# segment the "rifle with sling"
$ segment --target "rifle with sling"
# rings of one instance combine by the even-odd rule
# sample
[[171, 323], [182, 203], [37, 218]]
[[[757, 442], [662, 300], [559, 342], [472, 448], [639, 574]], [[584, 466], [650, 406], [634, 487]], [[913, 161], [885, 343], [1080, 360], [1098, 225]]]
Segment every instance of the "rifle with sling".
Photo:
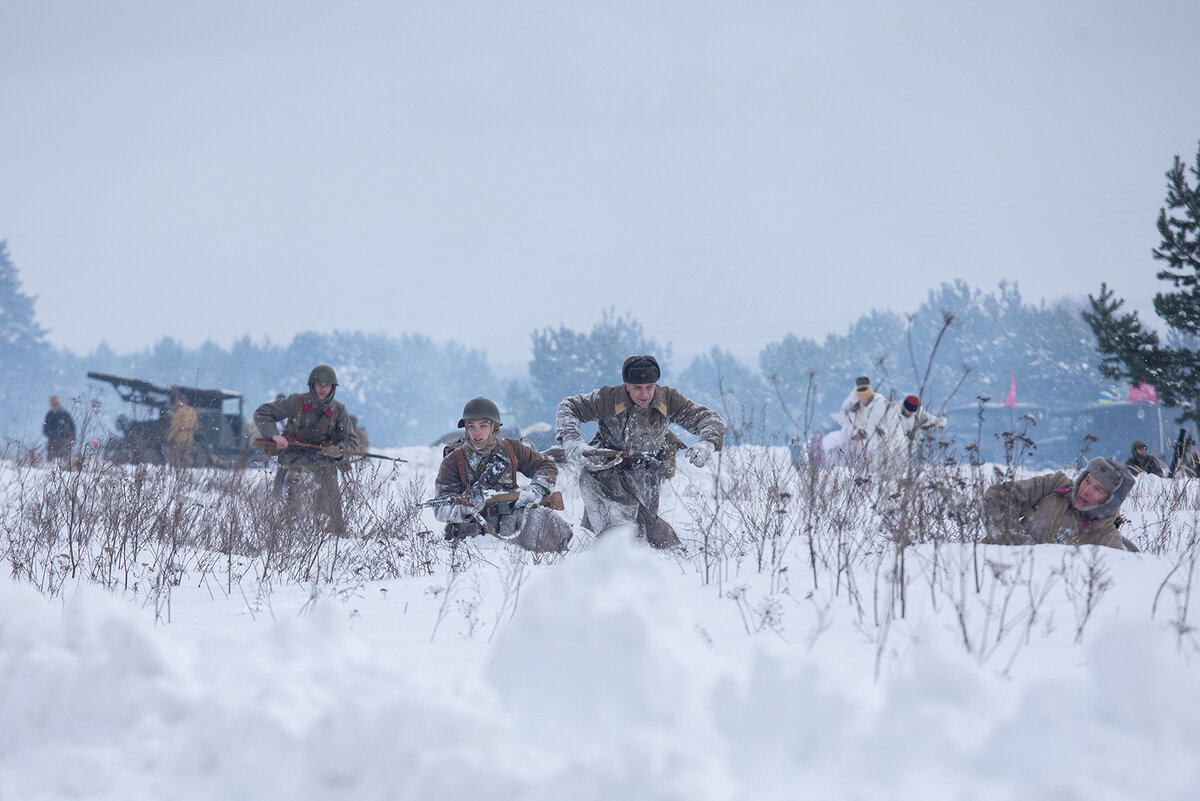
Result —
[[[392, 457], [380, 454], [361, 451], [341, 450], [341, 454], [347, 456], [358, 456], [368, 458], [373, 458], [406, 463], [407, 460], [397, 457]], [[317, 449], [323, 451], [326, 445], [304, 442], [296, 440], [288, 439], [288, 447], [300, 447], [313, 449]], [[256, 446], [278, 448], [271, 438], [257, 438], [252, 442]]]
[[[418, 503], [418, 508], [436, 508], [453, 505], [461, 505], [467, 508], [470, 514], [483, 530], [500, 540], [509, 541], [518, 538], [519, 532], [509, 536], [501, 535], [480, 511], [489, 506], [497, 506], [508, 503], [513, 503], [519, 499], [520, 492], [494, 492], [489, 494], [478, 481], [472, 487], [470, 492], [458, 495], [444, 495]], [[564, 509], [561, 492], [555, 491], [541, 499], [539, 505], [560, 511]]]

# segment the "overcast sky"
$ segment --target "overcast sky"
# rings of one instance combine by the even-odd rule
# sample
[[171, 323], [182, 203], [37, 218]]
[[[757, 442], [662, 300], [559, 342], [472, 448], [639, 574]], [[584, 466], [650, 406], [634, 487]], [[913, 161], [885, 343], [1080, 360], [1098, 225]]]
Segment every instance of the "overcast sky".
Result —
[[823, 338], [876, 307], [912, 312], [939, 283], [960, 277], [985, 290], [1014, 279], [1028, 301], [1086, 295], [1104, 281], [1142, 307], [1159, 287], [1150, 255], [1168, 167], [1176, 153], [1193, 162], [1200, 134], [1200, 2], [603, 2], [453, 3], [53, 2], [0, 0], [0, 231], [52, 342], [83, 353], [104, 340], [117, 350], [140, 349], [168, 335], [190, 346], [248, 335], [285, 343], [300, 330], [419, 333], [484, 349], [501, 366], [527, 360], [531, 330], [560, 324], [587, 331], [608, 307], [631, 314], [681, 358], [720, 345], [747, 359], [788, 333]]

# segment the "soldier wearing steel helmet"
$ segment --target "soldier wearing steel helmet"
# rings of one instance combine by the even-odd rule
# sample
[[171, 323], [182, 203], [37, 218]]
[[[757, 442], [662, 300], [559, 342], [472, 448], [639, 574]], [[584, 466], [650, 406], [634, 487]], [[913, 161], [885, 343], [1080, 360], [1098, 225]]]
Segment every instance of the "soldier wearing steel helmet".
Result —
[[[316, 500], [318, 509], [328, 515], [335, 531], [344, 531], [343, 512], [337, 470], [344, 457], [343, 452], [361, 450], [356, 429], [345, 406], [334, 398], [338, 384], [335, 371], [329, 365], [319, 365], [310, 372], [307, 392], [298, 393], [258, 406], [252, 419], [262, 436], [273, 440], [277, 448], [280, 468], [286, 470], [285, 493], [289, 501], [293, 501], [293, 490], [302, 473], [311, 473], [317, 482]], [[284, 422], [283, 434], [278, 433], [278, 422]], [[289, 441], [320, 447], [289, 445]]]
[[[557, 467], [552, 460], [519, 440], [498, 437], [502, 423], [499, 410], [495, 403], [483, 396], [467, 401], [457, 425], [465, 431], [462, 443], [449, 450], [441, 464], [434, 484], [437, 497], [469, 495], [473, 487], [504, 492], [520, 491], [518, 499], [513, 503], [467, 506], [456, 503], [435, 508], [435, 517], [446, 524], [445, 536], [449, 541], [486, 533], [480, 518], [501, 538], [510, 539], [527, 550], [538, 552], [565, 552], [572, 535], [570, 525], [552, 510], [540, 504], [552, 491], [557, 478]], [[521, 488], [517, 482], [518, 472], [531, 480]]]
[[1147, 444], [1141, 440], [1135, 440], [1131, 445], [1131, 455], [1124, 464], [1133, 472], [1135, 476], [1141, 473], [1147, 473], [1158, 476], [1163, 478], [1164, 474], [1162, 466], [1156, 458], [1147, 452]]

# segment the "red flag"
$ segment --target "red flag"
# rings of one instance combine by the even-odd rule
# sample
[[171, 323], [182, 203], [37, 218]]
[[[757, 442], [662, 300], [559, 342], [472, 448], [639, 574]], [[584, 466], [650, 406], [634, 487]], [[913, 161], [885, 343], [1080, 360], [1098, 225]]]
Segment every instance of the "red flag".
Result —
[[1011, 386], [1003, 405], [1015, 409], [1017, 404], [1016, 399], [1016, 391], [1015, 372], [1010, 371], [1011, 379]]
[[1145, 383], [1141, 383], [1130, 387], [1128, 398], [1129, 402], [1140, 401], [1147, 401], [1158, 405], [1159, 401], [1155, 386]]

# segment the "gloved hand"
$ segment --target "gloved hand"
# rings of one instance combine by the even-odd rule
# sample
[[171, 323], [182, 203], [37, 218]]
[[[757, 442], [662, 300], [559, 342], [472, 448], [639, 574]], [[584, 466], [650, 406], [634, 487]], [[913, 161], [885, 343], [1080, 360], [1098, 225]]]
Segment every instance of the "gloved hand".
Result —
[[712, 443], [705, 440], [701, 440], [687, 450], [687, 457], [692, 464], [697, 467], [704, 467], [711, 457], [714, 451], [714, 447]]
[[584, 444], [580, 438], [573, 438], [564, 440], [562, 445], [565, 459], [568, 464], [577, 465], [582, 461]]
[[441, 522], [461, 524], [472, 518], [470, 507], [464, 506], [460, 504], [452, 504], [448, 506], [439, 507], [435, 509], [435, 518]]
[[323, 447], [321, 452], [325, 456], [332, 459], [340, 459], [343, 455], [341, 446], [337, 443], [332, 443]]
[[540, 484], [531, 483], [520, 489], [518, 498], [515, 503], [515, 508], [523, 508], [538, 505], [545, 496], [546, 491]]

